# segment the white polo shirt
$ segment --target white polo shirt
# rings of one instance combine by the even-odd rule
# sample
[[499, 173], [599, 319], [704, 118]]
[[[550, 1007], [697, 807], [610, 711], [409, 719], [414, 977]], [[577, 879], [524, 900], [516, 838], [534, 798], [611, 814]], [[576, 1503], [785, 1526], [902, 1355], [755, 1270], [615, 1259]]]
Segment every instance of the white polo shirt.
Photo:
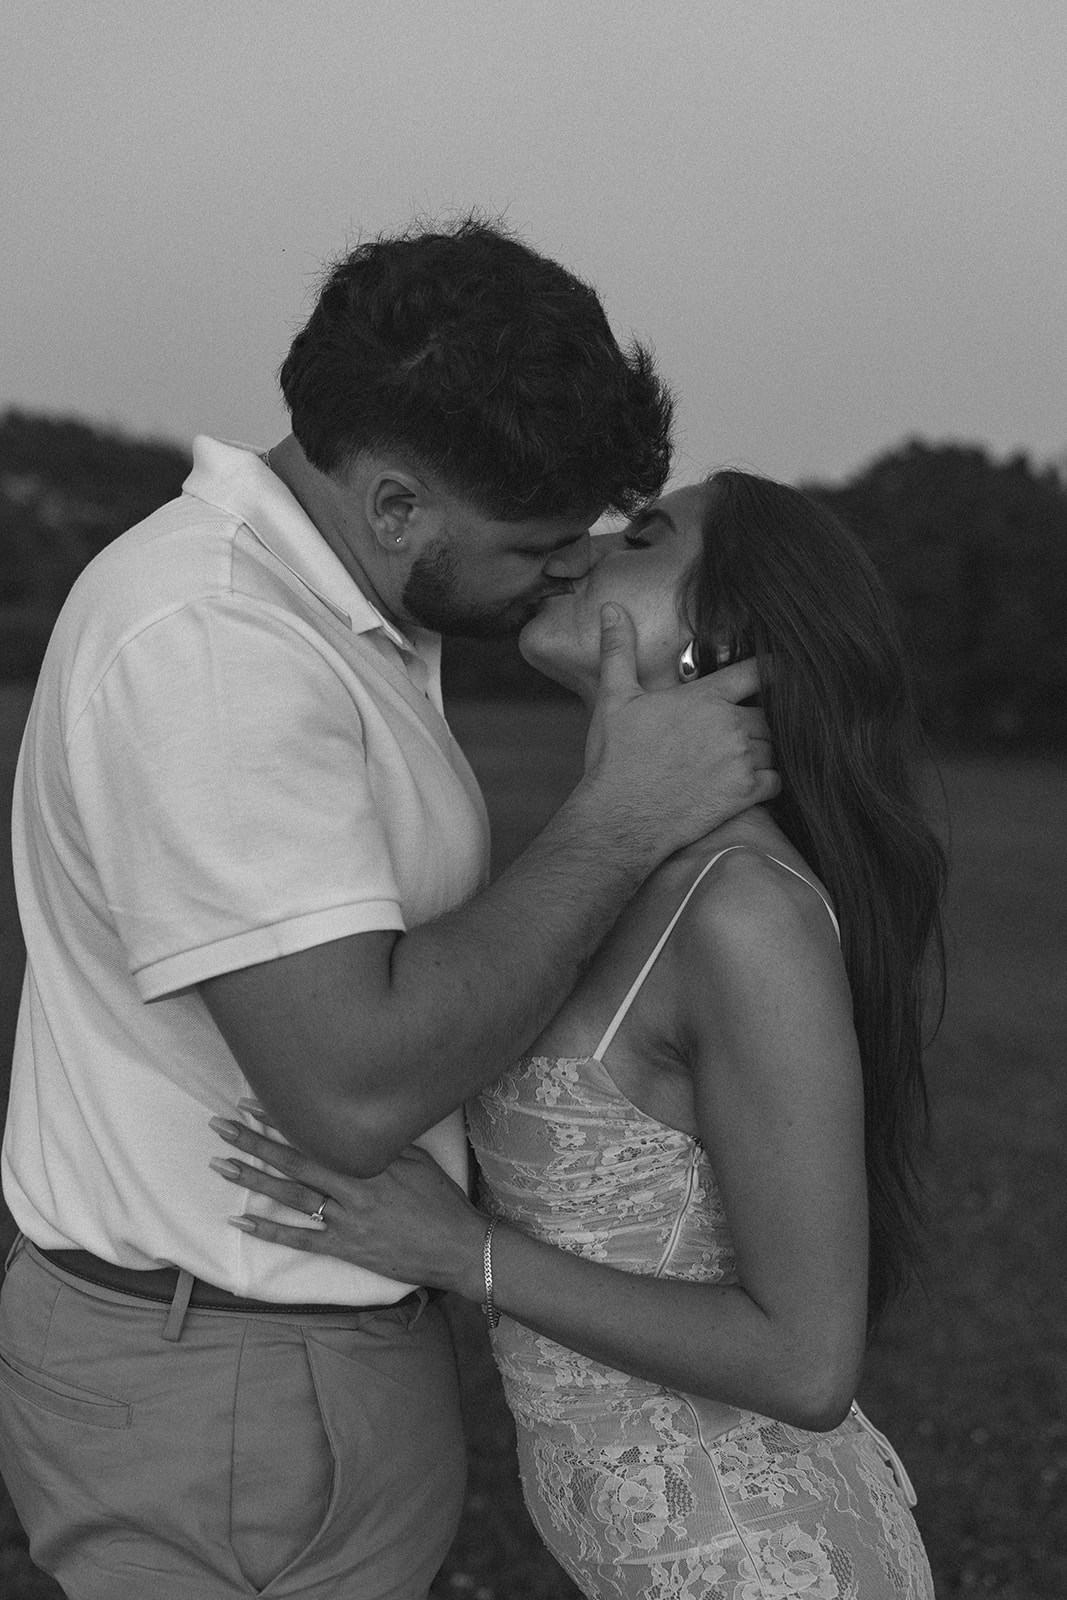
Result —
[[[206, 1123], [251, 1091], [194, 987], [203, 979], [359, 932], [413, 927], [454, 908], [487, 880], [488, 828], [481, 793], [442, 716], [437, 636], [403, 637], [370, 604], [286, 488], [251, 449], [199, 438], [183, 495], [110, 544], [75, 583], [50, 642], [24, 735], [13, 803], [13, 863], [28, 960], [18, 1026], [2, 1164], [5, 1197], [20, 1228], [43, 1248], [81, 1248], [133, 1269], [172, 1263], [237, 1294], [279, 1302], [369, 1303], [397, 1298], [408, 1289], [341, 1262], [270, 1246], [227, 1225], [228, 1215], [266, 1202], [226, 1183], [208, 1168], [209, 1156], [226, 1152]], [[461, 1116], [457, 1112], [423, 1141], [460, 1182], [467, 1166]]]

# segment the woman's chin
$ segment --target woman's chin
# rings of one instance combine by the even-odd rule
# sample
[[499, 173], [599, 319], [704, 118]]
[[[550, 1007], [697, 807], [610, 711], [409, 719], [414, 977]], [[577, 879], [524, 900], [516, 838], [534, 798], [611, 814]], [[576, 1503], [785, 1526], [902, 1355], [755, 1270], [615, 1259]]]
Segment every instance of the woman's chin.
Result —
[[532, 619], [518, 635], [518, 648], [524, 660], [539, 673], [573, 692], [581, 692], [580, 675], [576, 673], [574, 663], [566, 651], [560, 648], [560, 640], [553, 641], [544, 628], [539, 626], [542, 620], [540, 614]]

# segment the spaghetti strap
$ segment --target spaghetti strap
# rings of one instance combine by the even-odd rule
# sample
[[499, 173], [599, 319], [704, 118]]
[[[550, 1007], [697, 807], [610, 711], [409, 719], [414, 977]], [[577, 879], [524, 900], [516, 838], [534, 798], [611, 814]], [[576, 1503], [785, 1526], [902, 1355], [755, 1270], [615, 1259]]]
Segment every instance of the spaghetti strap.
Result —
[[784, 862], [764, 852], [759, 853], [767, 854], [767, 858], [773, 861], [811, 888], [819, 895], [829, 915], [839, 942], [841, 938], [841, 931], [838, 919], [830, 903], [815, 884]]
[[745, 846], [732, 846], [719, 851], [704, 865], [687, 892], [641, 969], [616, 1012], [593, 1054], [592, 1059], [601, 1060], [604, 1052], [609, 1047], [639, 991], [665, 945], [670, 935], [702, 880], [720, 858], [731, 851]]
[[829, 902], [819, 889], [800, 873], [775, 857], [748, 845], [727, 846], [718, 852], [702, 867], [652, 950], [625, 996], [590, 1059], [600, 1061], [614, 1039], [637, 995], [697, 888], [714, 865], [726, 854], [739, 849], [748, 849], [765, 856], [805, 883], [819, 895], [831, 919], [839, 940], [841, 936], [838, 920]]

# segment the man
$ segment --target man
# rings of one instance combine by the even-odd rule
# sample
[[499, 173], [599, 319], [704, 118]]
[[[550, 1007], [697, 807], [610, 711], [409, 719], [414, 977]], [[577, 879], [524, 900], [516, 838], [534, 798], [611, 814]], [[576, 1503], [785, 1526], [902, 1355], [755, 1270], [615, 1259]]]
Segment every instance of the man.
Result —
[[206, 1170], [216, 1145], [206, 1121], [253, 1091], [298, 1145], [358, 1175], [375, 1173], [417, 1136], [457, 1179], [466, 1171], [460, 1106], [542, 1027], [622, 905], [658, 860], [775, 788], [761, 716], [736, 704], [756, 688], [748, 666], [665, 696], [639, 692], [626, 618], [607, 619], [604, 683], [583, 780], [529, 851], [488, 888], [485, 808], [441, 713], [438, 634], [508, 634], [588, 568], [588, 526], [605, 507], [628, 511], [660, 489], [668, 467], [669, 401], [644, 351], [620, 352], [593, 291], [498, 230], [470, 221], [450, 231], [366, 243], [335, 268], [280, 373], [294, 432], [266, 455], [199, 439], [183, 496], [116, 541], [80, 578], [56, 627], [27, 726], [14, 800], [16, 875], [28, 955], [4, 1154], [5, 1194], [23, 1234], [0, 1297], [2, 1467], [37, 1559], [76, 1600], [200, 1600], [248, 1594], [422, 1600], [456, 1527], [465, 1476], [453, 1364], [441, 1313], [424, 1292], [323, 1259], [270, 1250], [227, 1224], [233, 1190]]

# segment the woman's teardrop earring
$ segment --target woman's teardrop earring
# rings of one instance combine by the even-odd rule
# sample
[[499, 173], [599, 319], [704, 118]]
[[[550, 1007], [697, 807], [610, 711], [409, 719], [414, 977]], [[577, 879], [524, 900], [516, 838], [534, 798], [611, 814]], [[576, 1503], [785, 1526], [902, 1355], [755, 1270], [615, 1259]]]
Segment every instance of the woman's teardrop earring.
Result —
[[690, 641], [679, 656], [677, 670], [679, 681], [683, 683], [689, 682], [698, 677], [700, 670], [695, 639]]

